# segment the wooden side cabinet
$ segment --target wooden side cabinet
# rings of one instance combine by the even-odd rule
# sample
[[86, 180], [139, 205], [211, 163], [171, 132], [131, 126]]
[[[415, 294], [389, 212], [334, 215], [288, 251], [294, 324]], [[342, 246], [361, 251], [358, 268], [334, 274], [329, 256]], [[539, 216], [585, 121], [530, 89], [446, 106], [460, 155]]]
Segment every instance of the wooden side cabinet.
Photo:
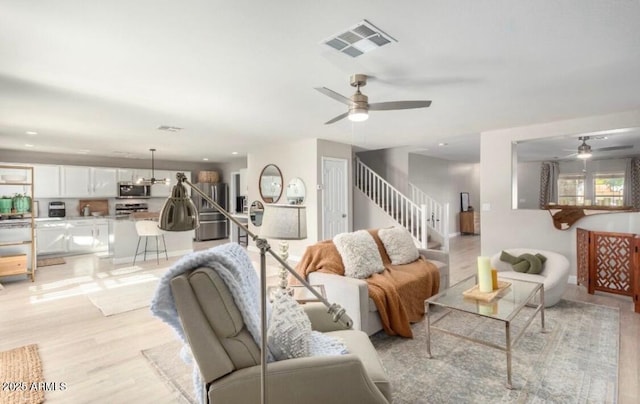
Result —
[[479, 212], [475, 211], [467, 211], [465, 212], [460, 212], [459, 220], [460, 232], [462, 234], [480, 234], [480, 221]]

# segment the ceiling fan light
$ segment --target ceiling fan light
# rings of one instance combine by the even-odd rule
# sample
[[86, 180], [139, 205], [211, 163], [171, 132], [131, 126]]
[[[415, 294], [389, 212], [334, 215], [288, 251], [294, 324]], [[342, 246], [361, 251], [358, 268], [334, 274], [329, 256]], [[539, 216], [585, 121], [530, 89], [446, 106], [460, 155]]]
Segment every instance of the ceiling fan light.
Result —
[[349, 113], [348, 118], [353, 122], [360, 122], [364, 121], [368, 119], [368, 112], [366, 109], [358, 108], [354, 108], [349, 111]]
[[580, 159], [587, 159], [591, 157], [593, 155], [588, 151], [584, 151], [580, 150], [577, 155], [576, 157]]

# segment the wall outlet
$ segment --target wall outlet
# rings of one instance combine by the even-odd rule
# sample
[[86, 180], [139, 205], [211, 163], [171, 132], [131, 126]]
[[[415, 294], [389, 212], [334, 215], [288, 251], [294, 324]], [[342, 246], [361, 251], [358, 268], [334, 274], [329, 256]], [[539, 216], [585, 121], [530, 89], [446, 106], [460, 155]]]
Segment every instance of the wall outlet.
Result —
[[482, 203], [482, 209], [480, 210], [485, 211], [490, 211], [491, 209], [491, 207], [490, 203]]

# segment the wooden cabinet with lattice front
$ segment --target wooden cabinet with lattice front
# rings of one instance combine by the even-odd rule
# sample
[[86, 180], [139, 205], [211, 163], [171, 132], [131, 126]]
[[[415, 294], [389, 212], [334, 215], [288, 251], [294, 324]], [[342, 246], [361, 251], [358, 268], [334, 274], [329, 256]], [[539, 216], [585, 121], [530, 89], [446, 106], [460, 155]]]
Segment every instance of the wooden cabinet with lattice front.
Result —
[[577, 238], [577, 281], [579, 285], [585, 286], [590, 294], [600, 291], [628, 296], [632, 298], [636, 312], [640, 313], [640, 235], [626, 233], [598, 232], [578, 228], [576, 232]]

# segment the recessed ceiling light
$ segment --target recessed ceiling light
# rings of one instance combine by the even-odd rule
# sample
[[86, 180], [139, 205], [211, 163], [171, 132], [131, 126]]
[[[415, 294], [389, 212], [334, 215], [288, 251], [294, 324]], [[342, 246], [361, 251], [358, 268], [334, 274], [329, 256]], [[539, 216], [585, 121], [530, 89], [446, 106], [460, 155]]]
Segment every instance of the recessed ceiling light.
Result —
[[172, 132], [177, 132], [183, 129], [182, 127], [173, 126], [167, 125], [162, 125], [157, 128], [157, 129]]
[[80, 154], [86, 154], [90, 153], [90, 150], [86, 149], [81, 149], [83, 150], [79, 150], [75, 153]]
[[28, 135], [37, 135], [38, 133], [34, 131], [26, 131], [25, 133]]
[[238, 155], [238, 153], [239, 152], [235, 151], [230, 154], [234, 155]]
[[25, 147], [29, 148], [33, 148], [35, 146], [32, 144], [25, 144]]
[[447, 143], [442, 142], [438, 143], [438, 146], [446, 146], [449, 144]]
[[202, 158], [203, 161], [208, 161], [209, 159], [205, 157], [206, 158]]

